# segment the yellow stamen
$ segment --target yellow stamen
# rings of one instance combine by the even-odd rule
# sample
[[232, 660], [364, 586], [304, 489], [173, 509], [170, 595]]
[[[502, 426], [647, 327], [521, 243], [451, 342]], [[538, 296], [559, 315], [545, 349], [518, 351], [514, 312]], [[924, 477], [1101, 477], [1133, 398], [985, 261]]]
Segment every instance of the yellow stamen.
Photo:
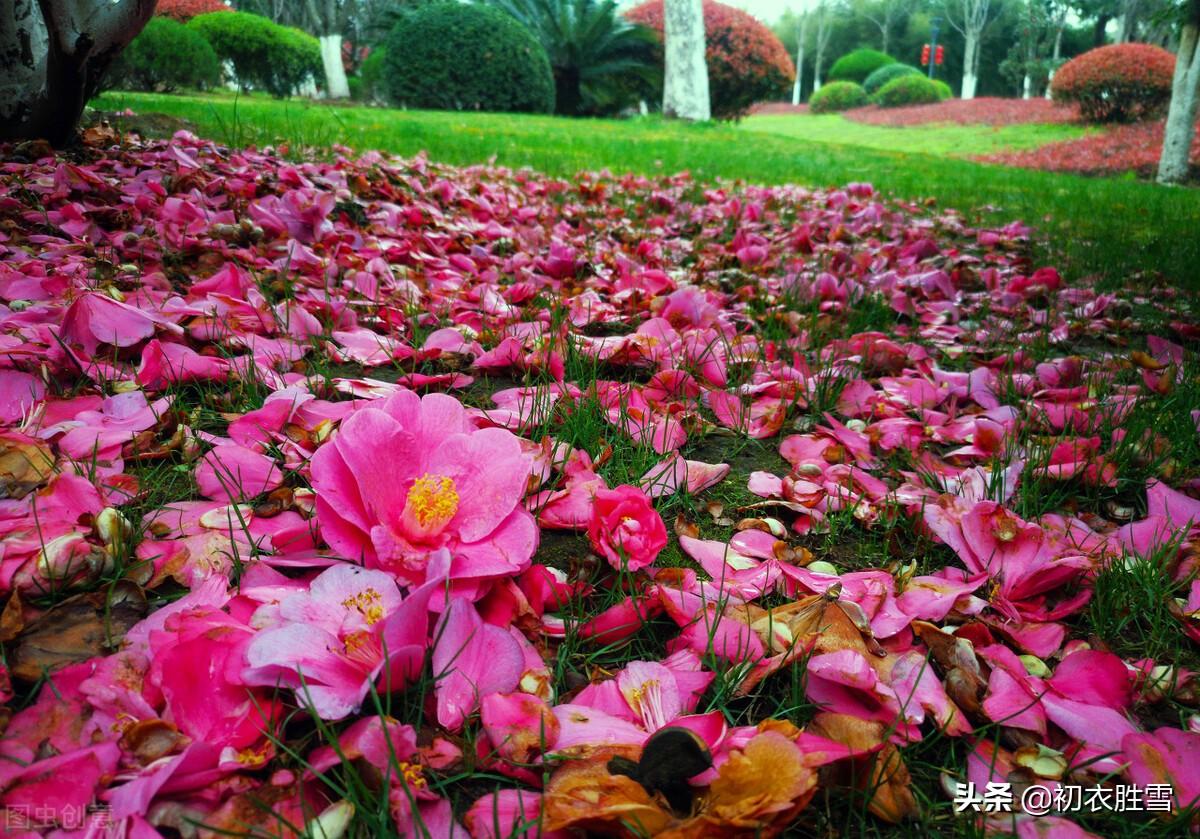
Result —
[[422, 788], [426, 786], [427, 782], [423, 775], [423, 771], [420, 765], [401, 761], [397, 764], [405, 784], [411, 787], [418, 788]]
[[453, 480], [445, 476], [427, 473], [414, 481], [408, 493], [404, 514], [410, 525], [415, 525], [423, 535], [432, 535], [441, 531], [457, 512], [460, 498]]
[[342, 605], [348, 609], [356, 609], [362, 616], [368, 625], [373, 625], [383, 618], [383, 610], [381, 605], [381, 595], [373, 588], [368, 587], [362, 591], [342, 601]]

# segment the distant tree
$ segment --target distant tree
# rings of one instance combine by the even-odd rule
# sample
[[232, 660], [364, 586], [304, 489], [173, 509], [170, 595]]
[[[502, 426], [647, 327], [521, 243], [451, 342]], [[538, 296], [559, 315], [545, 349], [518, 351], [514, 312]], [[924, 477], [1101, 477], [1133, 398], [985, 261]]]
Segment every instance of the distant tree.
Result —
[[0, 140], [43, 138], [58, 146], [70, 140], [88, 99], [97, 91], [106, 70], [124, 47], [140, 32], [155, 10], [155, 0], [8, 0], [0, 5]]
[[946, 19], [964, 37], [961, 99], [973, 99], [976, 94], [980, 66], [981, 44], [985, 31], [995, 18], [998, 8], [993, 8], [991, 0], [945, 0]]
[[800, 13], [797, 29], [796, 66], [796, 75], [793, 87], [793, 94], [792, 101], [793, 105], [801, 104], [804, 57], [804, 50], [810, 13], [806, 10]]
[[1200, 0], [1186, 0], [1177, 7], [1179, 23], [1179, 48], [1177, 54], [1170, 102], [1157, 178], [1162, 184], [1177, 184], [1186, 179], [1189, 169], [1190, 150], [1195, 133], [1200, 89]]
[[889, 53], [890, 38], [893, 30], [908, 14], [911, 4], [910, 0], [877, 0], [879, 1], [865, 3], [860, 6], [861, 14], [878, 28], [880, 32], [880, 50], [884, 53]]
[[814, 73], [813, 92], [820, 90], [822, 83], [822, 71], [825, 56], [833, 30], [829, 6], [826, 0], [822, 0], [818, 4], [815, 15], [816, 21], [814, 52]]

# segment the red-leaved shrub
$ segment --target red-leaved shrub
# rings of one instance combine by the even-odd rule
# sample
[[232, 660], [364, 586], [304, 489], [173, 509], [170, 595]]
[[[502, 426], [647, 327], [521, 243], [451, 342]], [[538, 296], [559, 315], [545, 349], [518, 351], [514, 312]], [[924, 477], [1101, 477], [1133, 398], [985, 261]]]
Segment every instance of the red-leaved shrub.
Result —
[[1126, 122], [1157, 116], [1170, 100], [1175, 59], [1169, 51], [1147, 44], [1127, 43], [1100, 47], [1086, 52], [1063, 65], [1055, 75], [1052, 84], [1052, 94], [1056, 100], [1077, 103], [1085, 119], [1096, 122]]
[[230, 11], [230, 7], [220, 0], [158, 0], [155, 11], [155, 15], [169, 17], [181, 22], [186, 22], [197, 16], [208, 13], [220, 11]]
[[[710, 96], [713, 117], [717, 119], [736, 119], [745, 115], [753, 104], [785, 94], [795, 78], [794, 66], [785, 48], [772, 31], [748, 13], [710, 0], [704, 0], [703, 7], [706, 38], [706, 61], [709, 73]], [[663, 0], [651, 0], [625, 12], [627, 18], [655, 30], [661, 39], [664, 31]]]

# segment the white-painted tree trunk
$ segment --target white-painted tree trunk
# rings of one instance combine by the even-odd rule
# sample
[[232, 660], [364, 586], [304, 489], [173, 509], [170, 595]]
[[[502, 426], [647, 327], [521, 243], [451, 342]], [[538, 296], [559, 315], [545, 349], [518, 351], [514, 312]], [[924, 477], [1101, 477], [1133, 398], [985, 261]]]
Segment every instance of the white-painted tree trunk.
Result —
[[800, 105], [802, 97], [802, 80], [803, 66], [808, 17], [806, 11], [801, 17], [797, 40], [796, 75], [793, 87], [793, 94], [792, 105]]
[[977, 68], [978, 42], [978, 35], [969, 31], [966, 36], [963, 62], [963, 74], [961, 98], [966, 100], [975, 98], [977, 82], [976, 72]]
[[1023, 94], [1022, 98], [1026, 100], [1031, 99], [1032, 95], [1032, 80], [1029, 74], [1027, 72], [1023, 78], [1022, 86]]
[[711, 108], [708, 73], [705, 57], [705, 30], [701, 0], [664, 0], [664, 28], [665, 54], [663, 112], [665, 116], [694, 121], [708, 121], [711, 117]]
[[1053, 79], [1056, 72], [1056, 68], [1051, 68], [1048, 73], [1047, 83], [1044, 95], [1044, 99], [1051, 100], [1052, 98], [1052, 93]]
[[349, 98], [350, 92], [342, 58], [342, 36], [338, 34], [328, 34], [319, 36], [319, 40], [326, 83], [326, 94], [328, 98]]
[[1197, 107], [1200, 96], [1200, 20], [1192, 19], [1182, 28], [1173, 81], [1172, 95], [1164, 135], [1164, 139], [1157, 179], [1161, 184], [1178, 184], [1186, 178], [1189, 167], [1189, 155], [1196, 128]]

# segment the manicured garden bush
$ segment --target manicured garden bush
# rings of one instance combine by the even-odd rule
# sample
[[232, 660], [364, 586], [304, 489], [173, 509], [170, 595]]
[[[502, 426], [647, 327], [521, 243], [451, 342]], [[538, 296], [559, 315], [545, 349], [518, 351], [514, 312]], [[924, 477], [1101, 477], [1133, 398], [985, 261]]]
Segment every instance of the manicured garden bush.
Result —
[[824, 85], [810, 97], [809, 104], [810, 110], [814, 113], [828, 113], [844, 111], [851, 108], [860, 107], [868, 103], [868, 97], [862, 86], [853, 82], [842, 81], [828, 83]]
[[1170, 100], [1175, 59], [1171, 53], [1159, 47], [1137, 43], [1103, 46], [1089, 51], [1065, 63], [1056, 73], [1051, 83], [1054, 100], [1077, 103], [1084, 119], [1096, 122], [1127, 122], [1158, 116]]
[[278, 97], [289, 96], [309, 78], [321, 78], [322, 68], [319, 44], [315, 38], [297, 29], [281, 26], [262, 16], [240, 12], [213, 12], [193, 18], [187, 26], [205, 37], [220, 58], [232, 64], [239, 84], [262, 89]]
[[910, 65], [899, 63], [885, 65], [872, 72], [861, 84], [868, 95], [874, 95], [886, 84], [896, 78], [908, 75], [923, 75], [922, 71]]
[[374, 47], [360, 65], [358, 77], [361, 81], [360, 92], [355, 98], [370, 102], [383, 100], [387, 97], [384, 84], [386, 70], [385, 63], [386, 47]]
[[941, 102], [942, 96], [936, 83], [922, 75], [906, 75], [894, 79], [883, 86], [874, 97], [874, 101], [882, 107], [898, 107]]
[[387, 41], [384, 63], [384, 86], [390, 97], [400, 106], [449, 110], [475, 110], [509, 112], [551, 112], [554, 104], [554, 81], [546, 52], [530, 31], [504, 12], [487, 6], [433, 3], [400, 15]]
[[[712, 114], [715, 119], [737, 119], [745, 115], [753, 104], [781, 96], [789, 90], [795, 75], [794, 65], [786, 50], [774, 33], [750, 14], [711, 0], [703, 2], [706, 39], [706, 62], [708, 68]], [[626, 13], [627, 18], [652, 28], [661, 38], [664, 31], [663, 0], [649, 0]]]
[[220, 61], [207, 40], [201, 35], [175, 20], [167, 17], [156, 17], [151, 19], [143, 30], [120, 55], [109, 71], [107, 82], [111, 85], [128, 89], [171, 92], [181, 87], [201, 87], [218, 84], [221, 74]]
[[941, 101], [945, 101], [953, 98], [953, 91], [948, 83], [939, 79], [934, 79], [933, 83], [938, 92], [939, 100]]
[[232, 10], [220, 0], [158, 0], [155, 10], [155, 16], [167, 17], [184, 23], [200, 15], [215, 12], [226, 12]]
[[842, 80], [863, 84], [868, 77], [879, 68], [897, 63], [895, 59], [884, 53], [870, 49], [858, 49], [840, 57], [832, 66], [829, 71], [828, 77], [830, 81]]

